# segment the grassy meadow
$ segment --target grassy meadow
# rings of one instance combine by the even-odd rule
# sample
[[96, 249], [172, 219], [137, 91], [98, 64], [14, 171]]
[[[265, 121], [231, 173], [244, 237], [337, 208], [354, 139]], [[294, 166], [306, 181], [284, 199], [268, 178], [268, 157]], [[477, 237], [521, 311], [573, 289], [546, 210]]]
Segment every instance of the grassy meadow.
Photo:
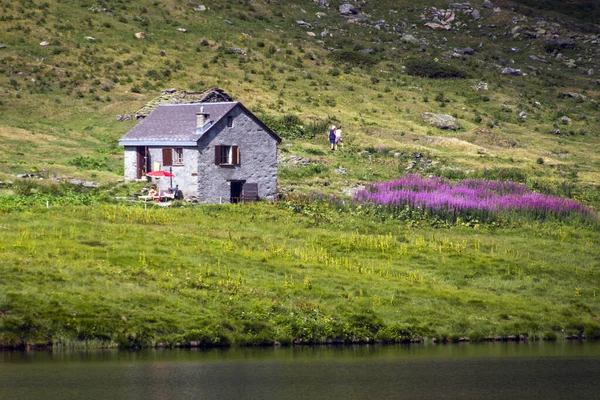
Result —
[[598, 271], [600, 257], [598, 225], [580, 226], [556, 222], [519, 221], [505, 226], [456, 224], [443, 229], [431, 227], [425, 220], [408, 221], [386, 217], [360, 207], [339, 209], [328, 202], [287, 202], [201, 206], [164, 209], [139, 205], [102, 204], [95, 206], [65, 206], [37, 207], [1, 215], [0, 308], [2, 315], [0, 345], [7, 347], [43, 345], [144, 347], [149, 346], [202, 346], [339, 343], [418, 340], [479, 340], [517, 336], [549, 340], [571, 336], [600, 337], [598, 290], [600, 286]]

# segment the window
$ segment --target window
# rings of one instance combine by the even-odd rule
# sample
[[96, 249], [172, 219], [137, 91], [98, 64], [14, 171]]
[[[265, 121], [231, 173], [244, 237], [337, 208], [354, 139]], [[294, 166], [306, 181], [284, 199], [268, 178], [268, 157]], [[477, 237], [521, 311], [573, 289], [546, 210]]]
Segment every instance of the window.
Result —
[[173, 164], [173, 158], [172, 149], [170, 148], [163, 148], [162, 151], [162, 158], [163, 166], [172, 166]]
[[215, 164], [220, 165], [240, 165], [240, 152], [238, 146], [232, 146], [217, 145], [215, 148]]
[[227, 119], [227, 127], [233, 127], [233, 118], [232, 116], [228, 116]]
[[163, 166], [183, 165], [183, 148], [162, 148], [162, 158]]
[[174, 165], [182, 165], [184, 164], [183, 157], [183, 148], [174, 148], [173, 151]]

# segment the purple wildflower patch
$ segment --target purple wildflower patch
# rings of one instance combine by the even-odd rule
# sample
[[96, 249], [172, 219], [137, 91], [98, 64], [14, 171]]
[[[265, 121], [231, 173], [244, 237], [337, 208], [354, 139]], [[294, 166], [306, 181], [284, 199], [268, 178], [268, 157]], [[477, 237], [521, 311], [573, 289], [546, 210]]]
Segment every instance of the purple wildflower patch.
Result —
[[586, 217], [593, 217], [594, 213], [587, 207], [573, 200], [534, 193], [526, 186], [513, 182], [500, 181], [468, 180], [460, 182], [452, 182], [440, 177], [426, 178], [422, 176], [411, 174], [394, 181], [371, 184], [364, 190], [357, 193], [353, 199], [357, 202], [368, 203], [396, 209], [407, 207], [417, 208], [431, 214], [453, 219], [457, 217], [468, 216], [480, 218], [486, 220], [503, 213], [517, 213], [537, 218], [545, 218], [551, 216], [562, 218], [568, 215], [576, 214]]

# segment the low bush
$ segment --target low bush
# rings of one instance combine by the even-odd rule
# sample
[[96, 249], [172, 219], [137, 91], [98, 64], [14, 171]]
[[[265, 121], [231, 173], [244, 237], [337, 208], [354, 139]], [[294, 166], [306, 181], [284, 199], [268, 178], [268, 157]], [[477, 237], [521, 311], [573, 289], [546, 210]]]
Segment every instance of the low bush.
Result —
[[363, 67], [367, 68], [372, 66], [378, 63], [379, 59], [376, 55], [366, 54], [361, 53], [357, 51], [345, 50], [341, 50], [333, 52], [329, 55], [334, 61], [359, 67]]
[[435, 79], [463, 79], [468, 78], [468, 75], [464, 72], [452, 66], [438, 63], [434, 61], [422, 60], [410, 60], [405, 63], [407, 73], [411, 75]]

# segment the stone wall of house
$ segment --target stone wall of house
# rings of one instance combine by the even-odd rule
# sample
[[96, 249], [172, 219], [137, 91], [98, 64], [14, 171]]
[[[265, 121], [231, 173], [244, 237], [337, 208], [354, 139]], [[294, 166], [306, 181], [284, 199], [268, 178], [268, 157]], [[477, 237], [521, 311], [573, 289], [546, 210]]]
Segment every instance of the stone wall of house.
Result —
[[[172, 178], [167, 177], [155, 178], [151, 178], [152, 182], [157, 184], [157, 189], [166, 191], [169, 187], [178, 185], [185, 197], [197, 195], [198, 177], [197, 178], [198, 155], [198, 151], [196, 147], [191, 147], [183, 148], [183, 165], [163, 166], [162, 151], [162, 147], [149, 147], [148, 151], [150, 158], [150, 169], [155, 170], [155, 163], [158, 163], [158, 169], [160, 169], [171, 172], [176, 176]], [[137, 158], [136, 147], [125, 146], [124, 155], [125, 181], [133, 181], [137, 179]]]
[[151, 169], [154, 170], [157, 165], [158, 169], [173, 173], [176, 177], [168, 177], [152, 178], [152, 182], [157, 184], [158, 191], [166, 191], [171, 187], [179, 186], [179, 190], [181, 190], [185, 198], [197, 194], [196, 190], [198, 182], [197, 172], [198, 158], [198, 153], [197, 148], [193, 147], [183, 148], [183, 165], [164, 166], [163, 159], [162, 147], [149, 147], [150, 163]]
[[[233, 117], [233, 127], [227, 127], [227, 117], [222, 118], [220, 122], [204, 135], [199, 142], [198, 181], [198, 194], [200, 202], [209, 203], [229, 202], [231, 194], [231, 181], [241, 181], [258, 184], [258, 194], [261, 199], [274, 199], [277, 194], [277, 141], [263, 129], [248, 115], [240, 107], [236, 107], [228, 114]], [[240, 151], [240, 164], [235, 166], [220, 166], [215, 163], [215, 149], [216, 145], [229, 146], [238, 146]]]
[[133, 181], [137, 179], [137, 157], [136, 148], [131, 146], [124, 146], [124, 177], [126, 181]]

